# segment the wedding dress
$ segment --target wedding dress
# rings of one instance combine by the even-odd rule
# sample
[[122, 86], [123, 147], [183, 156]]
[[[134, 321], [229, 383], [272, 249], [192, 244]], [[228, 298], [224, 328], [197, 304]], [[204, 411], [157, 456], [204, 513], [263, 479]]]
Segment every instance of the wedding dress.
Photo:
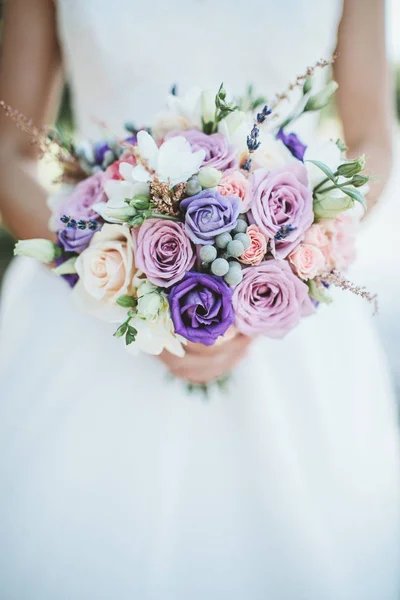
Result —
[[[400, 589], [400, 532], [399, 451], [394, 403], [381, 351], [371, 324], [369, 305], [340, 291], [334, 303], [308, 318], [284, 340], [261, 339], [254, 343], [247, 360], [235, 371], [234, 384], [227, 396], [216, 392], [207, 402], [188, 396], [180, 382], [167, 380], [164, 366], [151, 356], [131, 357], [111, 334], [114, 328], [78, 312], [69, 304], [67, 285], [30, 259], [18, 260], [11, 266], [3, 289], [0, 346], [0, 597], [4, 600], [362, 600], [396, 600]], [[66, 72], [72, 85], [78, 129], [82, 136], [100, 137], [97, 119], [116, 131], [125, 119], [144, 125], [161, 106], [172, 83], [184, 91], [195, 85], [215, 88], [223, 81], [237, 93], [254, 81], [259, 92], [279, 92], [308, 65], [332, 53], [341, 10], [341, 1], [300, 0], [260, 1], [216, 0], [113, 0], [57, 0], [58, 25]], [[315, 124], [309, 120], [302, 126], [310, 130]]]

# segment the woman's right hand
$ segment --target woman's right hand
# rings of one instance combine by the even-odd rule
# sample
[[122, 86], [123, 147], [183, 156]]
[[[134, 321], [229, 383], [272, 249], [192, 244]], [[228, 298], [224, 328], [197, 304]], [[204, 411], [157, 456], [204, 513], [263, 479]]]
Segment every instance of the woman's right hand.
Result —
[[239, 333], [235, 333], [234, 337], [224, 340], [222, 337], [221, 341], [211, 346], [205, 346], [201, 344], [188, 343], [186, 347], [186, 353], [183, 358], [175, 356], [166, 351], [161, 354], [159, 358], [168, 368], [172, 374], [181, 379], [191, 383], [204, 384], [217, 380], [232, 371], [237, 364], [246, 356], [249, 345], [252, 339]]

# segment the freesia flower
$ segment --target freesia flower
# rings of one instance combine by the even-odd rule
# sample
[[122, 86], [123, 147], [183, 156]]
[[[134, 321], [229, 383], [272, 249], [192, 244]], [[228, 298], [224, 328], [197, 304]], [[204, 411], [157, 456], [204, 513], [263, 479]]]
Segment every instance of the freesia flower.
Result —
[[[159, 148], [151, 136], [145, 131], [140, 131], [137, 136], [138, 146], [138, 153], [145, 163], [130, 168], [130, 176], [134, 182], [146, 183], [153, 179], [154, 174], [162, 182], [169, 182], [172, 187], [179, 183], [187, 181], [192, 175], [198, 172], [205, 158], [205, 151], [201, 149], [197, 151], [193, 152], [189, 143], [185, 138], [179, 135], [165, 141]], [[128, 175], [128, 169], [126, 171]]]
[[200, 131], [194, 130], [190, 130], [182, 132], [171, 131], [166, 137], [168, 141], [179, 135], [183, 136], [190, 144], [193, 151], [204, 151], [204, 158], [202, 164], [203, 167], [213, 167], [219, 170], [224, 170], [235, 167], [238, 165], [236, 149], [229, 142], [226, 137], [219, 133], [208, 135]]
[[177, 130], [181, 131], [196, 128], [200, 130], [202, 126], [202, 89], [198, 87], [194, 87], [185, 94], [181, 96], [170, 94], [167, 99], [167, 108], [157, 114], [152, 125], [152, 132], [156, 139], [160, 140], [169, 132], [173, 130]]

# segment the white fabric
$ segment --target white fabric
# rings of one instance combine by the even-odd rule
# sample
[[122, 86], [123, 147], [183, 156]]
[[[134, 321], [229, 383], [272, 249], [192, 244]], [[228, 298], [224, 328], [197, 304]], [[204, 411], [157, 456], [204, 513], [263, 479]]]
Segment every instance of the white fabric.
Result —
[[[167, 382], [164, 368], [151, 356], [131, 357], [111, 334], [113, 328], [76, 312], [69, 303], [66, 285], [29, 259], [18, 259], [10, 268], [3, 293], [0, 345], [0, 597], [9, 600], [248, 600], [398, 600], [400, 573], [400, 532], [399, 451], [395, 410], [384, 361], [371, 324], [370, 309], [359, 300], [338, 292], [334, 305], [323, 307], [283, 341], [258, 340], [246, 362], [236, 371], [234, 386], [228, 396], [215, 394], [207, 403], [187, 396], [179, 382]], [[332, 51], [340, 10], [339, 2], [312, 0], [247, 0], [169, 0], [135, 1], [60, 0], [58, 7], [61, 42], [75, 94], [75, 107], [82, 135], [96, 135], [91, 117], [101, 118], [117, 129], [120, 118], [146, 122], [158, 107], [173, 81], [186, 88], [192, 84], [217, 85], [222, 79], [237, 91], [253, 80], [260, 89], [279, 90], [308, 64]]]

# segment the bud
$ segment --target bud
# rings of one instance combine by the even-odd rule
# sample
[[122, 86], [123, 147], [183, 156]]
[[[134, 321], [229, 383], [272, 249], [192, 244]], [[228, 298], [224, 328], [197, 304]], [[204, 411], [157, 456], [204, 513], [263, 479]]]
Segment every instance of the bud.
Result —
[[77, 258], [76, 256], [75, 256], [71, 258], [62, 263], [58, 266], [52, 270], [57, 276], [75, 274], [77, 273], [75, 266], [75, 265]]
[[320, 110], [328, 105], [333, 95], [337, 89], [338, 85], [335, 81], [331, 81], [319, 92], [312, 96], [308, 99], [303, 112]]
[[17, 242], [14, 248], [14, 255], [19, 255], [33, 258], [43, 263], [49, 264], [61, 255], [61, 250], [57, 245], [50, 241], [45, 239], [33, 239], [29, 240], [23, 240]]
[[315, 217], [318, 219], [330, 218], [334, 218], [339, 214], [354, 207], [354, 200], [346, 195], [332, 193], [319, 196], [317, 193], [317, 197], [314, 201], [313, 208]]
[[103, 214], [102, 215], [105, 220], [112, 220], [112, 222], [116, 222], [120, 221], [125, 222], [129, 220], [136, 215], [136, 209], [128, 205], [124, 207], [116, 208], [109, 207], [106, 205], [103, 210]]
[[339, 149], [342, 152], [346, 152], [348, 149], [345, 143], [339, 138], [336, 141], [336, 145]]
[[201, 96], [202, 117], [204, 124], [213, 123], [215, 119], [216, 104], [215, 106], [215, 94], [210, 90], [203, 90]]
[[312, 79], [313, 78], [309, 77], [305, 80], [303, 87], [303, 95], [305, 95], [311, 91], [312, 87]]
[[152, 283], [147, 279], [142, 279], [137, 287], [138, 287], [137, 293], [138, 297], [141, 297], [147, 294], [150, 294], [158, 290], [158, 287]]
[[355, 188], [361, 187], [367, 184], [369, 180], [369, 177], [365, 175], [357, 174], [356, 175], [355, 174], [350, 182]]
[[201, 169], [198, 175], [198, 180], [202, 188], [212, 188], [217, 186], [221, 180], [222, 174], [220, 171], [213, 167], [205, 167]]
[[138, 195], [133, 198], [133, 199], [129, 201], [129, 206], [134, 208], [135, 209], [140, 210], [144, 210], [148, 209], [150, 205], [149, 199], [150, 198], [144, 195]]
[[138, 315], [144, 319], [150, 321], [155, 320], [163, 304], [163, 299], [160, 293], [156, 292], [152, 292], [144, 295], [139, 298], [137, 307]]
[[328, 304], [332, 302], [332, 298], [328, 294], [326, 289], [322, 283], [318, 283], [313, 280], [308, 280], [307, 283], [309, 290], [309, 294], [311, 298], [320, 303], [324, 303]]
[[346, 162], [338, 167], [337, 171], [339, 175], [348, 178], [350, 178], [357, 174], [365, 168], [365, 155], [361, 155], [358, 159], [351, 161]]

